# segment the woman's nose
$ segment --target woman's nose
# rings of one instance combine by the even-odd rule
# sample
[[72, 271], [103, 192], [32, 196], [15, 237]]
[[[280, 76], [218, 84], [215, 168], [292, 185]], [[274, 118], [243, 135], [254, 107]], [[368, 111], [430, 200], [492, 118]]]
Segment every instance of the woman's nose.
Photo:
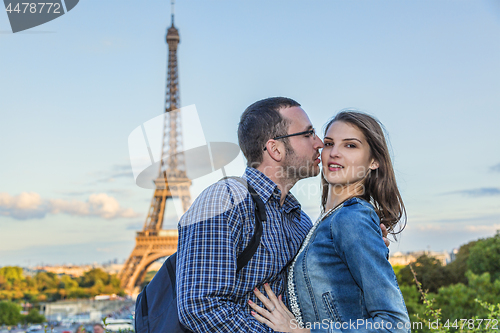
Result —
[[330, 157], [336, 157], [340, 156], [340, 153], [337, 147], [338, 146], [333, 146], [330, 151]]

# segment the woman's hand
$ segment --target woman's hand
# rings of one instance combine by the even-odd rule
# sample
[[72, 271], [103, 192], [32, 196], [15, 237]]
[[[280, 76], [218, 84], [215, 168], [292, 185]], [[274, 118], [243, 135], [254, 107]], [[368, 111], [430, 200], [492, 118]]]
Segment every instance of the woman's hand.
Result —
[[254, 311], [251, 312], [254, 317], [260, 322], [265, 324], [276, 331], [283, 332], [293, 332], [310, 333], [310, 329], [300, 329], [294, 315], [290, 312], [282, 301], [281, 295], [277, 298], [267, 283], [264, 286], [266, 292], [269, 298], [265, 296], [255, 287], [254, 292], [257, 297], [265, 306], [267, 310], [262, 308], [250, 300], [248, 302], [250, 306]]
[[387, 238], [388, 234], [388, 233], [387, 229], [383, 223], [381, 223], [380, 226], [382, 233], [384, 242], [387, 247], [389, 247], [390, 243], [389, 239]]

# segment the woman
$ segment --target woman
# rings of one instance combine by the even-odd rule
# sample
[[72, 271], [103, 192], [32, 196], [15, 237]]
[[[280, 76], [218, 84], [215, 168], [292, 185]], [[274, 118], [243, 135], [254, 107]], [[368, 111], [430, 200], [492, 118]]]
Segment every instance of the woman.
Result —
[[396, 234], [395, 226], [405, 217], [405, 209], [397, 186], [389, 152], [381, 125], [372, 116], [354, 111], [342, 111], [326, 125], [324, 144], [321, 156], [323, 168], [322, 177], [322, 214], [309, 232], [299, 252], [289, 268], [288, 297], [292, 312], [282, 303], [281, 295], [277, 298], [266, 284], [265, 289], [269, 299], [256, 289], [255, 293], [268, 310], [261, 308], [251, 301], [252, 314], [256, 319], [277, 331], [292, 332], [325, 332], [358, 331], [373, 332], [388, 331], [409, 332], [410, 323], [402, 295], [399, 289], [394, 272], [388, 260], [388, 250], [382, 239], [380, 225], [381, 221], [391, 233]]

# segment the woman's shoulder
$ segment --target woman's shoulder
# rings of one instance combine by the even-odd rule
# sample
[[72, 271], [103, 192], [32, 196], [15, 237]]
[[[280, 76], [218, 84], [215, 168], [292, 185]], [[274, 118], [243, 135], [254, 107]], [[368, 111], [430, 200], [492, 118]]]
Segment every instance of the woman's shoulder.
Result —
[[366, 214], [371, 215], [376, 213], [374, 206], [370, 202], [358, 197], [354, 197], [347, 200], [343, 203], [341, 208], [338, 210], [337, 214], [333, 214], [335, 218], [341, 217], [345, 217], [345, 215], [354, 214]]
[[343, 203], [343, 206], [334, 214], [329, 218], [332, 229], [337, 229], [338, 231], [345, 230], [352, 231], [367, 227], [374, 228], [374, 227], [379, 228], [380, 220], [373, 205], [369, 202], [363, 199], [356, 197], [349, 199]]
[[352, 197], [344, 202], [343, 204], [343, 208], [351, 207], [350, 208], [350, 209], [359, 210], [365, 209], [369, 209], [375, 212], [375, 209], [373, 205], [369, 202], [364, 199], [357, 197]]

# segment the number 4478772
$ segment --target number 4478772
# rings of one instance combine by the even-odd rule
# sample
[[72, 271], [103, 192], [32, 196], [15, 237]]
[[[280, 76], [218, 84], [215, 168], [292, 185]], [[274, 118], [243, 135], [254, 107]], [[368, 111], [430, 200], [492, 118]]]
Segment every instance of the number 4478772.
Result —
[[[467, 329], [472, 329], [476, 328], [479, 329], [483, 323], [484, 323], [486, 327], [484, 328], [488, 329], [489, 328], [497, 330], [498, 328], [498, 320], [496, 319], [461, 319], [459, 320], [457, 319], [452, 323], [451, 324], [449, 318], [442, 327], [448, 328], [452, 327], [458, 329], [460, 326], [460, 329], [469, 328]], [[460, 324], [457, 322], [460, 321]]]
[[[8, 13], [16, 12], [17, 13], [42, 13], [42, 12], [46, 4], [47, 6], [46, 10], [47, 9], [46, 13], [50, 13], [51, 9], [53, 9], [52, 13], [56, 13], [60, 14], [60, 4], [58, 3], [17, 3], [17, 5], [12, 10], [12, 5], [10, 2], [9, 5], [5, 8]], [[20, 5], [24, 6], [24, 8], [20, 8]], [[38, 9], [39, 6], [39, 11]]]

